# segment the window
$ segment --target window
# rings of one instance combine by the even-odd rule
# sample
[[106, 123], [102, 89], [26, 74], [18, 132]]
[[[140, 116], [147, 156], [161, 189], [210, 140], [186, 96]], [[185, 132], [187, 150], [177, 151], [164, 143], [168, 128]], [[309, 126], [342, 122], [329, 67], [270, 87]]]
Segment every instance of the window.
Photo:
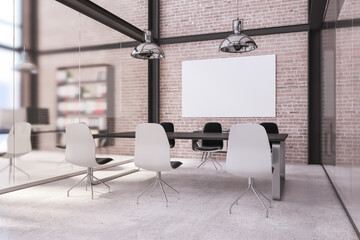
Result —
[[[14, 48], [17, 49], [21, 48], [22, 39], [21, 38], [22, 27], [21, 8], [21, 0], [15, 0], [15, 44], [13, 47], [13, 1], [3, 1], [0, 10], [0, 62], [0, 108], [10, 109], [20, 107], [20, 74], [16, 72], [15, 75], [15, 82], [13, 82], [13, 54]], [[6, 144], [7, 134], [0, 134], [0, 152], [6, 151]], [[15, 59], [19, 60], [20, 56], [19, 52], [15, 51]]]

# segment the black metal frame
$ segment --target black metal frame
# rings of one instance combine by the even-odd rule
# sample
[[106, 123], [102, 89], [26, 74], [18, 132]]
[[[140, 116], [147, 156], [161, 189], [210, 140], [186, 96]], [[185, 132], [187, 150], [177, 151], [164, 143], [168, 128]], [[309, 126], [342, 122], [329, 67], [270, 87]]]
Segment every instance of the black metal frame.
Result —
[[308, 124], [308, 164], [321, 164], [321, 151], [322, 147], [321, 140], [321, 115], [322, 110], [321, 101], [322, 97], [321, 84], [321, 28], [326, 10], [327, 4], [327, 0], [309, 0], [309, 21], [308, 44], [308, 117], [309, 115]]
[[134, 26], [110, 12], [96, 4], [88, 0], [55, 0], [95, 20], [101, 23], [134, 39], [140, 42], [144, 41], [143, 31]]
[[[37, 65], [38, 61], [38, 0], [32, 0], [30, 14], [30, 30], [31, 34], [30, 43], [30, 48], [28, 52], [29, 56], [35, 65]], [[38, 75], [36, 74], [31, 74], [30, 79], [30, 106], [36, 108], [38, 105]]]
[[[160, 63], [159, 59], [148, 60], [148, 123], [159, 123], [160, 121]], [[159, 0], [148, 0], [148, 27], [152, 32], [153, 42], [157, 43], [160, 36], [160, 5]]]

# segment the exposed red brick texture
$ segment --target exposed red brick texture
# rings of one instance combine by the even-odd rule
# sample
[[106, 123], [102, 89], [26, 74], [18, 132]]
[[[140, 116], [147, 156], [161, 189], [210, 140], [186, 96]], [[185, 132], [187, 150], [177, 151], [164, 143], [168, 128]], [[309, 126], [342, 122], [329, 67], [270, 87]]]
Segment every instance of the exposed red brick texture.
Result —
[[[120, 42], [133, 41], [132, 39], [84, 15], [80, 15], [80, 24], [79, 21], [79, 13], [64, 5], [56, 1], [39, 0], [39, 49], [44, 50], [64, 48], [70, 48], [78, 46], [78, 35], [79, 25], [80, 25], [82, 41], [83, 46], [103, 44]], [[147, 0], [136, 0], [108, 1], [98, 0], [94, 2], [123, 19], [141, 29], [144, 29], [148, 27], [148, 11]]]
[[[288, 162], [307, 163], [307, 123], [308, 119], [307, 84], [308, 80], [307, 65], [307, 32], [253, 37], [260, 48], [245, 56], [273, 54], [277, 54], [277, 95], [276, 118], [181, 118], [181, 62], [185, 60], [236, 57], [241, 56], [217, 52], [221, 40], [168, 45], [162, 45], [166, 55], [166, 59], [161, 60], [160, 99], [160, 120], [174, 122], [176, 131], [196, 131], [209, 121], [220, 121], [226, 130], [234, 124], [242, 122], [255, 122], [272, 121], [277, 123], [281, 132], [288, 133], [286, 156]], [[106, 63], [115, 66], [115, 131], [133, 131], [138, 123], [147, 122], [147, 62], [130, 58], [131, 48], [85, 52], [81, 52], [81, 64]], [[160, 33], [162, 38], [187, 35], [231, 31], [232, 20], [237, 17], [236, 1], [191, 1], [161, 0], [160, 5]], [[79, 38], [79, 14], [55, 1], [39, 0], [39, 47], [42, 51], [51, 49], [77, 47]], [[240, 18], [245, 19], [244, 28], [249, 29], [307, 23], [307, 0], [297, 0], [253, 1], [239, 1]], [[39, 106], [55, 109], [56, 100], [53, 94], [55, 90], [55, 70], [60, 67], [78, 64], [78, 53], [74, 53], [41, 55], [39, 62], [40, 69], [39, 78]], [[84, 16], [80, 16], [81, 46], [129, 41], [129, 38]], [[97, 3], [141, 29], [147, 28], [147, 0], [127, 1], [104, 1], [96, 0]], [[103, 152], [132, 155], [134, 148], [133, 140], [117, 139], [114, 146], [98, 150]], [[190, 141], [177, 141], [176, 146], [172, 151], [173, 157], [200, 157], [192, 151]], [[44, 145], [55, 146], [53, 142], [43, 140]], [[55, 113], [51, 112], [51, 122], [55, 123]]]
[[359, 137], [360, 133], [360, 94], [359, 96], [360, 86], [360, 27], [354, 27], [350, 28], [346, 28], [336, 29], [336, 164], [350, 164], [359, 165], [360, 147], [359, 149], [360, 139]]
[[[237, 10], [236, 0], [213, 1], [203, 0], [188, 0], [184, 1], [172, 0], [160, 0], [160, 26], [162, 38], [188, 35], [232, 31], [232, 20], [238, 17]], [[250, 0], [239, 0], [239, 18], [244, 20], [244, 29], [250, 29], [299, 24], [307, 23], [307, 16], [308, 12], [307, 8], [308, 0], [264, 0], [260, 1]]]
[[[174, 123], [176, 131], [193, 131], [203, 127], [206, 122], [213, 121], [217, 121], [221, 123], [224, 129], [228, 129], [234, 124], [244, 122], [253, 122], [258, 123], [267, 121], [271, 121], [277, 123], [281, 132], [289, 134], [286, 144], [286, 158], [288, 162], [296, 162], [307, 163], [307, 149], [308, 103], [307, 96], [308, 92], [307, 87], [308, 76], [307, 57], [307, 33], [294, 33], [287, 34], [264, 36], [254, 38], [259, 46], [258, 49], [243, 56], [276, 54], [277, 60], [277, 69], [276, 73], [277, 79], [276, 118], [182, 118], [181, 113], [182, 86], [181, 71], [182, 61], [187, 60], [219, 58], [238, 57], [243, 55], [221, 53], [217, 51], [220, 40], [216, 41], [199, 42], [191, 43], [167, 45], [162, 47], [166, 54], [166, 59], [161, 62], [160, 81], [161, 85], [160, 92], [160, 107], [161, 121], [170, 121]], [[199, 153], [196, 153], [191, 150], [191, 141], [181, 140], [183, 141], [176, 141], [176, 145], [172, 152], [172, 157], [199, 157]]]

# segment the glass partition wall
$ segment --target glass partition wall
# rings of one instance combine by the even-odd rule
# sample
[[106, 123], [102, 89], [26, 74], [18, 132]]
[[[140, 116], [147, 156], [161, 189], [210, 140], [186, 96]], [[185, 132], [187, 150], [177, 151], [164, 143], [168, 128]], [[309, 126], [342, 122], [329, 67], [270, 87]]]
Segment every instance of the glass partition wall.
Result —
[[360, 140], [360, 97], [359, 93], [360, 89], [360, 28], [359, 24], [360, 14], [360, 2], [353, 0], [331, 0], [329, 3], [324, 26], [322, 33], [322, 82], [323, 89], [322, 137], [322, 160], [326, 170], [350, 215], [357, 227], [360, 228], [360, 167], [360, 152], [359, 148]]
[[[124, 42], [134, 41], [128, 37], [93, 20], [55, 1], [37, 0], [36, 16], [37, 26], [36, 49], [29, 49], [36, 57], [37, 74], [14, 71], [12, 66], [13, 52], [16, 61], [20, 60], [20, 54], [24, 43], [34, 39], [30, 35], [35, 33], [23, 28], [28, 24], [15, 24], [16, 36], [24, 35], [24, 39], [18, 40], [18, 44], [13, 47], [12, 13], [9, 19], [0, 19], [0, 24], [10, 25], [9, 36], [1, 36], [0, 51], [2, 74], [0, 78], [1, 89], [0, 104], [6, 115], [1, 112], [1, 152], [6, 152], [8, 132], [17, 122], [27, 122], [31, 124], [31, 151], [15, 158], [17, 170], [8, 169], [9, 159], [0, 158], [0, 167], [6, 169], [0, 172], [0, 194], [28, 183], [41, 183], [45, 180], [55, 180], [82, 173], [85, 169], [65, 162], [65, 130], [68, 123], [85, 122], [93, 133], [100, 133], [126, 131], [134, 131], [137, 124], [148, 121], [148, 93], [147, 62], [132, 58], [130, 54], [132, 47], [122, 47]], [[108, 166], [114, 166], [97, 173], [102, 177], [106, 177], [133, 169], [132, 159], [134, 148], [134, 139], [95, 139], [97, 155], [111, 157], [115, 160]], [[130, 8], [124, 9], [118, 4], [114, 5], [111, 1], [103, 1], [99, 4], [111, 5], [111, 11], [142, 29], [147, 27], [147, 1], [137, 1], [142, 7], [129, 3]], [[28, 17], [35, 13], [28, 2], [19, 0], [16, 5], [23, 16]], [[13, 11], [13, 3], [9, 4], [8, 14]], [[4, 119], [10, 119], [8, 125], [2, 123]], [[10, 40], [8, 46], [4, 41]]]
[[22, 109], [20, 109], [21, 103], [21, 74], [13, 69], [20, 62], [20, 52], [22, 48], [22, 2], [18, 0], [16, 1], [6, 1], [0, 10], [0, 29], [1, 33], [0, 42], [0, 72], [1, 70], [0, 80], [0, 155], [3, 155], [0, 162], [0, 172], [1, 176], [0, 189], [8, 186], [13, 171], [12, 162], [5, 153], [16, 149], [7, 149], [9, 132], [14, 123], [21, 120], [23, 113]]

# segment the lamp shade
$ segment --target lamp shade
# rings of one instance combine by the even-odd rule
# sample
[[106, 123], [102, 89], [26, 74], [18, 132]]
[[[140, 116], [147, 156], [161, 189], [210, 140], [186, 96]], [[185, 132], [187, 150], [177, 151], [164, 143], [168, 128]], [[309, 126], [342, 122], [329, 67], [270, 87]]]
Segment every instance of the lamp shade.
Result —
[[151, 42], [151, 31], [147, 30], [145, 30], [144, 34], [145, 38], [145, 42], [140, 44], [134, 48], [134, 49], [131, 54], [132, 57], [140, 59], [158, 59], [165, 58], [165, 55], [162, 49], [157, 45]]
[[17, 71], [22, 72], [30, 72], [32, 74], [37, 74], [37, 68], [35, 64], [34, 64], [30, 61], [29, 60], [26, 53], [25, 46], [24, 49], [21, 54], [20, 61], [15, 67], [14, 69]]
[[236, 20], [233, 20], [233, 26], [234, 34], [229, 35], [228, 37], [223, 40], [219, 47], [219, 51], [233, 53], [240, 53], [249, 52], [254, 50], [258, 47], [253, 39], [248, 36], [245, 34], [241, 33], [242, 27], [242, 20], [238, 19], [234, 19]]

